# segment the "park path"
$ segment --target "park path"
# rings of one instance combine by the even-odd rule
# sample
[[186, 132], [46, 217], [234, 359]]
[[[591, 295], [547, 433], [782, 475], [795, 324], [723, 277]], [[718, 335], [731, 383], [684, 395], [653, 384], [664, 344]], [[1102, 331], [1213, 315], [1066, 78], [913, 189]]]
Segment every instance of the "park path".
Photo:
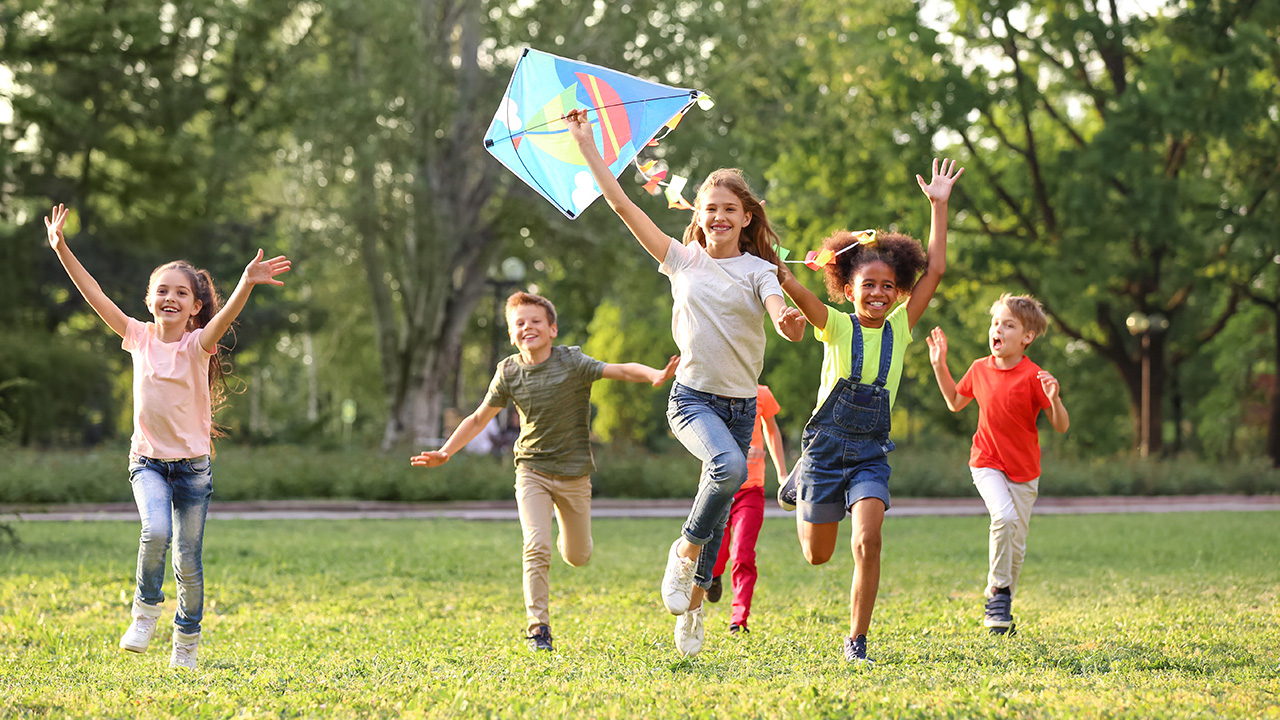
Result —
[[[209, 510], [209, 520], [423, 519], [447, 518], [480, 521], [516, 521], [518, 517], [514, 501], [422, 503], [327, 500], [238, 502], [215, 500]], [[1280, 511], [1280, 495], [1197, 495], [1149, 497], [1040, 497], [1035, 508], [1036, 515], [1065, 514], [1155, 513], [1225, 511]], [[0, 521], [36, 522], [113, 521], [138, 521], [138, 514], [132, 502], [103, 504], [24, 506], [0, 504]], [[691, 499], [640, 500], [597, 498], [591, 503], [594, 518], [684, 518], [690, 509]], [[980, 498], [903, 498], [894, 500], [887, 516], [960, 516], [985, 515], [987, 511]], [[766, 517], [785, 517], [790, 515], [771, 502], [766, 505]]]

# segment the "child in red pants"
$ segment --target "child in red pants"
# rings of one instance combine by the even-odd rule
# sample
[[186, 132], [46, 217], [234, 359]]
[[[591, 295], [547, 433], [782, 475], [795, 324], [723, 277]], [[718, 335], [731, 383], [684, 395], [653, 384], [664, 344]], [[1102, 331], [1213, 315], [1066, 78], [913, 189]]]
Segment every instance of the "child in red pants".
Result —
[[775, 418], [781, 408], [767, 385], [757, 385], [757, 417], [748, 452], [748, 478], [734, 497], [724, 539], [720, 545], [718, 557], [714, 567], [712, 584], [706, 595], [708, 601], [717, 603], [723, 594], [722, 575], [731, 558], [732, 611], [729, 629], [731, 634], [746, 633], [751, 601], [757, 577], [755, 549], [764, 514], [765, 446], [772, 456], [778, 478], [785, 478], [787, 474], [781, 435]]

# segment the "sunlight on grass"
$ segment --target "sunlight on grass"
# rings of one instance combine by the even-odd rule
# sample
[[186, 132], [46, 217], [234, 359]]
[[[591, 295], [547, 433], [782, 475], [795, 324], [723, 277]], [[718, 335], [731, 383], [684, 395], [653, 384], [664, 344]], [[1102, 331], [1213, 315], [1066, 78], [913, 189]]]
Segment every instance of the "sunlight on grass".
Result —
[[[22, 544], [0, 555], [0, 715], [7, 717], [73, 716], [294, 717], [783, 717], [1278, 717], [1280, 624], [1280, 520], [1275, 513], [1220, 514], [1049, 516], [1036, 519], [1015, 612], [1020, 632], [1013, 638], [990, 638], [980, 627], [986, 544], [984, 518], [891, 518], [885, 528], [884, 576], [869, 647], [875, 668], [851, 668], [840, 658], [839, 641], [847, 629], [851, 563], [847, 551], [827, 566], [812, 569], [801, 560], [790, 520], [766, 520], [759, 548], [760, 576], [747, 638], [728, 636], [728, 597], [709, 611], [706, 650], [696, 658], [682, 659], [673, 651], [672, 618], [661, 608], [657, 586], [666, 547], [679, 525], [673, 520], [596, 520], [596, 557], [582, 569], [553, 565], [552, 624], [558, 651], [534, 656], [523, 645], [518, 524], [450, 521], [211, 522], [206, 537], [206, 622], [198, 673], [180, 673], [167, 669], [168, 639], [159, 634], [146, 655], [125, 654], [115, 647], [127, 619], [138, 528], [132, 523], [18, 524]], [[176, 603], [171, 578], [166, 584], [168, 620]]]

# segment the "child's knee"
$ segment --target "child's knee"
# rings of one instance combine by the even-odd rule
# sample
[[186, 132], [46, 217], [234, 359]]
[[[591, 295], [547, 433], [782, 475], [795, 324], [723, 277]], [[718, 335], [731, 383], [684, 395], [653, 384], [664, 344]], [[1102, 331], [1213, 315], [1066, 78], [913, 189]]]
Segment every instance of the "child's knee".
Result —
[[880, 532], [863, 531], [856, 534], [853, 543], [853, 552], [855, 561], [860, 562], [866, 559], [878, 558], [881, 552], [882, 540]]
[[589, 563], [594, 548], [590, 545], [584, 548], [570, 549], [561, 548], [561, 555], [564, 561], [569, 565], [573, 567], [581, 567]]
[[819, 565], [824, 564], [830, 560], [832, 556], [834, 547], [816, 547], [808, 543], [802, 543], [803, 554], [807, 562], [811, 565]]

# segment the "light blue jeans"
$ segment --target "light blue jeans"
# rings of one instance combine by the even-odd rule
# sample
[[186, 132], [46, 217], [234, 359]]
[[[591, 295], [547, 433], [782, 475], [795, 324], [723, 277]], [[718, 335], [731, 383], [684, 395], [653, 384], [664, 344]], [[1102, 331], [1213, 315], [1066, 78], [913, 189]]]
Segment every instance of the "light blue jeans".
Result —
[[703, 463], [694, 503], [682, 529], [683, 537], [690, 543], [702, 547], [695, 575], [695, 583], [705, 589], [710, 587], [714, 568], [734, 497], [747, 478], [747, 453], [756, 417], [756, 397], [730, 398], [702, 392], [674, 382], [669, 399], [667, 415], [670, 428], [681, 443]]
[[166, 555], [172, 538], [177, 540], [173, 555], [173, 565], [177, 588], [178, 606], [174, 626], [188, 635], [199, 632], [203, 613], [203, 579], [202, 550], [205, 521], [212, 491], [211, 462], [209, 456], [169, 461], [130, 455], [130, 481], [142, 524], [137, 564], [135, 601], [149, 605], [160, 605], [165, 599], [162, 588], [165, 572]]

